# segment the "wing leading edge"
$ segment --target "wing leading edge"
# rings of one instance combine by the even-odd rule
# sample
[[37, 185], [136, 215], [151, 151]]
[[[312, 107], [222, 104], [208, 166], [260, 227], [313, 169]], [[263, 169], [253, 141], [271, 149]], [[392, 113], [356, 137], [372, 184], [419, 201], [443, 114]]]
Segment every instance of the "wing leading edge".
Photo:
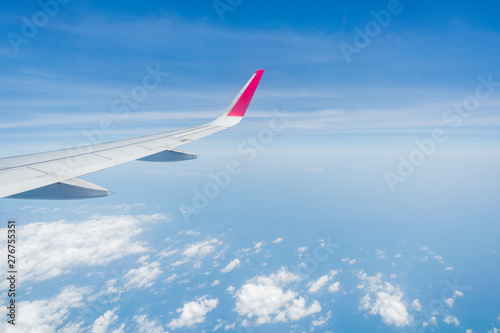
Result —
[[5, 158], [0, 159], [0, 198], [43, 199], [79, 199], [107, 196], [109, 191], [99, 186], [76, 178], [77, 177], [135, 160], [158, 162], [168, 162], [195, 159], [195, 155], [179, 149], [177, 147], [234, 126], [240, 122], [244, 115], [265, 70], [258, 70], [250, 79], [221, 116], [206, 124], [168, 132], [136, 138], [70, 149]]

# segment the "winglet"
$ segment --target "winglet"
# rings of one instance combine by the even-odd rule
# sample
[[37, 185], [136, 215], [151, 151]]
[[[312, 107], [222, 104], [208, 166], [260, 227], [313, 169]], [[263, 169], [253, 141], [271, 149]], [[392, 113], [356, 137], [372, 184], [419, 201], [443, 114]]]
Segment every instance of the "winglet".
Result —
[[255, 72], [251, 78], [239, 93], [226, 110], [225, 115], [233, 117], [243, 117], [245, 114], [249, 104], [256, 90], [264, 71], [263, 69]]

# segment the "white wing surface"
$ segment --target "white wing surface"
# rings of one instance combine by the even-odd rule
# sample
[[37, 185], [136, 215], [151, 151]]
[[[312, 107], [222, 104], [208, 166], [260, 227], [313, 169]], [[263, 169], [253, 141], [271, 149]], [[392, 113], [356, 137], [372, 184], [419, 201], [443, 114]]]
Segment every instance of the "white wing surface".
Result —
[[177, 147], [234, 126], [240, 122], [244, 115], [253, 96], [263, 74], [264, 70], [258, 70], [251, 78], [221, 116], [209, 123], [174, 131], [107, 143], [76, 148], [5, 158], [0, 159], [0, 198], [45, 199], [80, 199], [107, 196], [109, 191], [99, 186], [76, 178], [84, 175], [135, 160], [162, 162], [182, 161], [195, 158], [197, 156], [181, 150]]

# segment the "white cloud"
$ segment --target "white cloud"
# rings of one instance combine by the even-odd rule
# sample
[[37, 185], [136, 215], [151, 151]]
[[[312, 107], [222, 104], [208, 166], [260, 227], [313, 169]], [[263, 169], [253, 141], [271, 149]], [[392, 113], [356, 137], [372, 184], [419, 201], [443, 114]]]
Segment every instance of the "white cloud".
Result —
[[162, 274], [162, 270], [160, 268], [160, 262], [154, 262], [150, 264], [145, 264], [139, 268], [129, 270], [124, 277], [126, 281], [125, 286], [126, 289], [137, 288], [147, 288], [153, 285], [157, 277]]
[[342, 262], [346, 262], [350, 265], [354, 265], [356, 263], [356, 259], [349, 259], [349, 257], [346, 257], [341, 259]]
[[[90, 288], [80, 288], [73, 286], [67, 286], [56, 296], [50, 299], [43, 299], [32, 301], [21, 301], [18, 305], [18, 313], [22, 314], [22, 320], [16, 321], [15, 327], [3, 320], [0, 324], [0, 331], [7, 333], [24, 332], [39, 332], [50, 333], [58, 331], [58, 327], [62, 325], [69, 316], [72, 308], [84, 307], [83, 297], [91, 292]], [[76, 326], [80, 326], [78, 323]]]
[[220, 280], [217, 280], [213, 281], [214, 282], [210, 285], [212, 286], [216, 286], [220, 284]]
[[401, 258], [402, 254], [401, 253], [397, 253], [395, 256], [395, 258]]
[[220, 240], [214, 239], [209, 239], [207, 240], [192, 244], [186, 246], [186, 248], [183, 252], [184, 255], [188, 257], [204, 257], [214, 251], [215, 249], [214, 245], [217, 244], [221, 244]]
[[385, 251], [378, 249], [376, 249], [377, 257], [379, 259], [386, 259]]
[[234, 259], [234, 260], [230, 262], [227, 266], [222, 269], [221, 268], [221, 273], [227, 273], [240, 266], [240, 260], [238, 259]]
[[258, 249], [264, 245], [266, 243], [263, 241], [256, 243], [254, 246], [255, 249]]
[[144, 315], [139, 315], [134, 317], [134, 319], [137, 325], [137, 330], [135, 330], [139, 333], [163, 333], [165, 332], [161, 326], [161, 325], [156, 319], [150, 320], [148, 319], [146, 314], [142, 314]]
[[228, 325], [227, 324], [224, 328], [224, 330], [234, 330], [236, 327], [236, 322], [233, 323]]
[[473, 333], [472, 329], [468, 329], [467, 328], [466, 333]]
[[340, 282], [337, 282], [333, 283], [333, 284], [329, 286], [328, 290], [333, 293], [334, 292], [338, 291], [340, 288]]
[[432, 325], [437, 326], [437, 321], [436, 317], [433, 316], [426, 321], [421, 325], [424, 327], [428, 327], [426, 326]]
[[180, 251], [178, 249], [175, 249], [171, 250], [164, 250], [158, 253], [157, 256], [161, 257], [159, 258], [168, 257], [176, 254]]
[[219, 301], [217, 298], [213, 299], [208, 299], [207, 296], [204, 296], [193, 301], [185, 303], [182, 308], [177, 309], [177, 312], [180, 313], [180, 317], [171, 321], [167, 326], [172, 329], [175, 329], [183, 327], [192, 327], [196, 324], [204, 322], [206, 317], [206, 314], [213, 310], [218, 305]]
[[175, 279], [179, 277], [178, 275], [174, 273], [174, 274], [169, 277], [162, 282], [166, 283], [170, 283], [174, 281]]
[[455, 317], [451, 315], [446, 315], [443, 321], [448, 324], [455, 324], [453, 325], [458, 326], [460, 323], [460, 321]]
[[[463, 292], [458, 290], [455, 290], [454, 295], [456, 297], [463, 297]], [[500, 321], [500, 317], [499, 315], [499, 319]]]
[[308, 248], [304, 246], [305, 247], [299, 247], [297, 250], [298, 253], [302, 253], [306, 251], [307, 251]]
[[409, 326], [412, 320], [402, 299], [404, 295], [400, 289], [387, 282], [382, 282], [382, 275], [380, 272], [375, 276], [369, 276], [362, 271], [358, 273], [358, 277], [362, 283], [358, 287], [359, 289], [363, 289], [367, 292], [360, 302], [360, 309], [368, 310], [370, 314], [376, 315], [377, 314], [381, 316], [384, 323], [398, 327]]
[[[167, 219], [164, 215], [156, 214], [154, 215], [124, 216], [103, 216], [81, 222], [72, 222], [60, 221], [47, 223], [43, 222], [29, 224], [19, 227], [19, 241], [24, 245], [18, 248], [19, 256], [23, 258], [19, 265], [19, 270], [23, 270], [23, 281], [40, 281], [52, 278], [62, 274], [68, 274], [72, 268], [80, 266], [103, 266], [114, 260], [120, 259], [127, 255], [141, 253], [147, 251], [146, 244], [132, 239], [144, 231], [143, 226]], [[5, 265], [2, 260], [0, 268]], [[1, 232], [5, 232], [5, 228]]]
[[449, 308], [453, 307], [455, 299], [454, 301], [454, 298], [446, 298], [448, 299], [444, 299], [444, 303], [449, 307], [451, 307]]
[[454, 270], [452, 269], [454, 268], [450, 266], [445, 268], [448, 272], [449, 271]]
[[[309, 289], [308, 292], [312, 294], [314, 294], [317, 292], [329, 281], [338, 273], [338, 271], [332, 270], [329, 274], [321, 276], [318, 280], [310, 282], [308, 285]], [[337, 284], [337, 289], [339, 285], [338, 281], [331, 286], [330, 285], [330, 289], [336, 284]], [[336, 290], [329, 290], [332, 292], [336, 291]]]
[[413, 301], [411, 305], [413, 309], [417, 311], [421, 311], [422, 307], [421, 304], [418, 299], [417, 299], [413, 300]]
[[217, 319], [217, 323], [215, 327], [213, 328], [212, 332], [214, 332], [221, 328], [224, 325], [224, 321], [220, 319]]
[[[204, 258], [211, 254], [215, 253], [212, 258], [214, 260], [222, 256], [226, 249], [218, 250], [220, 251], [215, 252], [216, 246], [220, 245], [223, 243], [217, 239], [208, 237], [206, 240], [185, 245], [181, 253], [182, 257], [172, 262], [171, 266], [175, 267], [192, 262], [193, 268], [197, 269], [201, 268], [202, 263]], [[162, 252], [158, 255], [165, 256], [172, 255], [177, 253], [177, 251], [168, 249], [166, 252]]]
[[272, 242], [276, 244], [277, 243], [279, 243], [283, 241], [285, 239], [283, 238], [279, 237], [274, 240]]
[[226, 289], [227, 293], [231, 294], [234, 294], [235, 290], [235, 287], [234, 286], [230, 286]]
[[112, 309], [114, 310], [109, 310], [106, 312], [100, 317], [95, 320], [92, 326], [91, 331], [93, 333], [105, 333], [109, 331], [108, 329], [110, 325], [115, 323], [118, 319], [118, 317], [115, 313], [116, 309]]
[[494, 327], [493, 326], [492, 330], [489, 330], [488, 333], [499, 333], [500, 330], [498, 328]]
[[330, 311], [329, 310], [325, 316], [322, 316], [316, 320], [313, 320], [312, 322], [312, 326], [315, 327], [321, 327], [327, 324], [327, 322], [331, 319], [332, 315], [332, 312]]
[[[113, 333], [125, 333], [125, 323], [123, 323], [119, 328], [115, 329], [112, 331], [110, 332]], [[75, 331], [70, 331], [67, 333], [75, 333]]]
[[295, 321], [312, 314], [320, 311], [321, 307], [318, 301], [314, 301], [308, 308], [306, 305], [306, 301], [304, 297], [298, 297], [298, 292], [283, 289], [286, 285], [292, 282], [301, 280], [299, 276], [289, 272], [283, 266], [279, 271], [268, 276], [257, 276], [248, 281], [237, 291], [234, 297], [236, 298], [236, 305], [235, 309], [240, 316], [245, 316], [249, 319], [254, 319], [257, 325], [275, 322], [284, 322]]
[[328, 275], [322, 275], [318, 280], [314, 281], [308, 285], [310, 286], [308, 290], [309, 293], [314, 294], [320, 290], [329, 280], [329, 279]]
[[[124, 291], [136, 288], [148, 288], [152, 286], [157, 278], [163, 273], [159, 266], [160, 266], [159, 262], [154, 262], [150, 264], [145, 263], [140, 267], [136, 269], [131, 269], [127, 272], [123, 272], [121, 278], [114, 278], [107, 281], [101, 291], [90, 296], [89, 300], [93, 301], [104, 295], [117, 294], [117, 299]], [[175, 274], [164, 280], [164, 283], [170, 283], [179, 276]]]

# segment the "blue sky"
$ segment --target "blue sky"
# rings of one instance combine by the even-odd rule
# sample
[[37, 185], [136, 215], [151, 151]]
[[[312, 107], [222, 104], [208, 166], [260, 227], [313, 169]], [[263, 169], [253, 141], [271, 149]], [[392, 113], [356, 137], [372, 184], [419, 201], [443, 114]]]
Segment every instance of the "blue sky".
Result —
[[[74, 146], [90, 138], [85, 133], [95, 133], [102, 119], [111, 119], [115, 127], [101, 139], [109, 141], [199, 124], [219, 116], [256, 69], [267, 69], [245, 118], [237, 127], [182, 147], [201, 156], [198, 160], [166, 164], [135, 162], [82, 177], [114, 192], [109, 197], [80, 202], [2, 200], [0, 219], [19, 219], [21, 246], [25, 255], [21, 302], [33, 315], [19, 331], [43, 325], [46, 331], [101, 332], [233, 331], [258, 332], [317, 331], [321, 332], [384, 331], [496, 332], [500, 326], [498, 225], [500, 114], [500, 26], [497, 3], [462, 1], [224, 1], [231, 9], [221, 13], [212, 1], [84, 1], [72, 0], [58, 6], [57, 12], [33, 32], [22, 28], [45, 15], [37, 2], [10, 2], [3, 4], [0, 51], [0, 156], [9, 156]], [[195, 193], [211, 183], [211, 174], [223, 171], [227, 161], [237, 161], [242, 171], [195, 215], [182, 208], [194, 204]], [[151, 68], [164, 73], [157, 85], [122, 118], [115, 108], [138, 86]], [[286, 126], [252, 159], [238, 148], [267, 129], [277, 113], [285, 114]], [[340, 247], [305, 278], [293, 270], [324, 246], [328, 236]], [[263, 304], [267, 296], [258, 289], [284, 296], [276, 300], [278, 307], [262, 314], [253, 313], [252, 305]], [[456, 293], [441, 298], [446, 283], [458, 279], [460, 286]], [[435, 299], [447, 305], [425, 316], [425, 326], [419, 320]], [[194, 324], [185, 319], [192, 306], [202, 309]], [[279, 320], [295, 303], [297, 316]], [[359, 49], [346, 58], [342, 45]], [[375, 19], [393, 10], [383, 25]], [[13, 38], [24, 38], [22, 44], [12, 45]], [[41, 235], [53, 234], [53, 244]], [[255, 302], [243, 301], [252, 294]]]

